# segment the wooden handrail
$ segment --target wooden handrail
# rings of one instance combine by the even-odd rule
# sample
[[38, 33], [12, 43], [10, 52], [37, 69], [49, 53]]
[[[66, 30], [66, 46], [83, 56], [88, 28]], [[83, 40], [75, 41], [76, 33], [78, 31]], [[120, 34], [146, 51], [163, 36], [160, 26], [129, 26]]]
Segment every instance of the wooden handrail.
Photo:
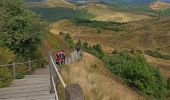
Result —
[[[56, 100], [59, 100], [56, 88], [56, 84], [57, 85], [55, 81], [54, 82], [55, 75], [55, 73], [58, 77], [60, 81], [66, 92], [64, 93], [68, 94], [71, 92], [68, 92], [69, 88], [72, 87], [72, 86], [66, 84], [63, 79], [60, 73], [59, 72], [59, 68], [58, 70], [59, 66], [57, 65], [56, 64], [52, 56], [52, 54], [50, 51], [48, 54], [49, 61], [49, 65], [50, 77], [50, 89], [51, 93], [55, 93]], [[78, 52], [76, 55], [72, 54], [71, 53], [69, 58], [66, 58], [65, 64], [66, 62], [66, 64], [70, 63], [68, 61], [68, 59], [72, 60], [71, 59], [75, 61], [76, 60], [80, 58], [80, 54]], [[81, 90], [79, 93], [81, 93], [76, 95], [81, 96], [80, 94], [82, 94]], [[76, 88], [74, 86], [76, 85], [73, 85], [73, 89], [74, 88]], [[73, 99], [65, 99], [67, 100], [71, 100]], [[66, 97], [67, 98], [68, 97], [69, 98], [67, 94]], [[77, 87], [75, 90], [76, 91]], [[78, 92], [74, 92], [76, 93]]]
[[55, 99], [58, 100], [59, 100], [58, 93], [57, 92], [56, 85], [54, 79], [54, 77], [52, 77], [52, 81], [55, 93]]
[[62, 84], [65, 89], [66, 85], [66, 84], [60, 74], [56, 64], [55, 64], [53, 59], [51, 55], [50, 57], [51, 61], [53, 66], [52, 66], [55, 70]]

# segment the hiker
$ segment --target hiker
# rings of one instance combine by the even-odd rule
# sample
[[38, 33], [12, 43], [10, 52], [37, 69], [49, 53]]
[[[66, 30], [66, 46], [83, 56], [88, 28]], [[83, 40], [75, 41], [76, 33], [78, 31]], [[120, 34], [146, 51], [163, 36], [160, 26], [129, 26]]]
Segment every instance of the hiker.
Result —
[[57, 65], [61, 65], [62, 60], [60, 56], [57, 54], [56, 55], [56, 63]]
[[60, 54], [61, 52], [60, 56], [62, 59], [62, 63], [65, 63], [65, 55], [64, 50], [61, 50]]
[[64, 50], [59, 50], [57, 53], [57, 54], [62, 60], [61, 64], [62, 63], [63, 64], [65, 60], [65, 57]]
[[75, 48], [77, 52], [77, 53], [81, 50], [80, 45], [77, 44]]

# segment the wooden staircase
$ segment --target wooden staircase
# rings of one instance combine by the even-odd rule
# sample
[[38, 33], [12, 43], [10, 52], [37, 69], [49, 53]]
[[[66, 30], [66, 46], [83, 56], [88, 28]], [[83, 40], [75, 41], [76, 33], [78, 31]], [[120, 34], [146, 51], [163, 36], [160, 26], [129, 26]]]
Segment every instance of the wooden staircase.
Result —
[[[44, 69], [40, 69], [32, 75], [26, 75], [24, 79], [19, 79], [13, 80], [12, 84], [9, 87], [3, 88], [0, 89], [0, 100], [55, 100], [55, 96], [54, 94], [50, 94], [50, 79], [49, 75], [47, 71], [48, 71], [48, 68], [46, 68]], [[41, 73], [45, 70], [46, 70], [47, 73]]]

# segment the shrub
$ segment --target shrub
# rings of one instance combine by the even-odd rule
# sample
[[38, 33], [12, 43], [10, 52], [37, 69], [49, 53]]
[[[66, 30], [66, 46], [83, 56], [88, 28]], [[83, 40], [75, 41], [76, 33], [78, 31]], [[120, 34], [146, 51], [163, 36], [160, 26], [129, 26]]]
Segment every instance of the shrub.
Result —
[[11, 49], [10, 50], [14, 51], [16, 54], [25, 58], [31, 58], [34, 52], [37, 48], [41, 42], [42, 39], [45, 33], [47, 33], [47, 23], [43, 20], [39, 18], [39, 16], [34, 13], [30, 11], [24, 6], [24, 2], [21, 0], [1, 0], [0, 13], [0, 18], [4, 21], [0, 31], [0, 39], [2, 39], [7, 47]]
[[153, 67], [147, 63], [143, 56], [136, 54], [132, 55], [127, 53], [119, 53], [111, 56], [106, 63], [108, 64], [108, 67], [113, 74], [115, 74], [125, 81], [128, 85], [141, 91], [147, 94], [152, 95], [158, 98], [161, 98], [163, 95], [166, 89], [166, 83], [165, 79], [161, 76], [160, 71], [157, 69], [153, 69]]
[[19, 72], [17, 73], [16, 74], [16, 79], [23, 79], [25, 76], [25, 74], [20, 72], [19, 74]]
[[[10, 70], [7, 66], [3, 67], [0, 66], [0, 88], [3, 87], [8, 86], [10, 83], [12, 79], [11, 71]], [[5, 48], [0, 48], [0, 65], [5, 64], [7, 64], [11, 62], [15, 59], [15, 56], [9, 49]]]
[[12, 76], [9, 69], [7, 68], [9, 67], [0, 67], [0, 88], [7, 86], [11, 83], [12, 77]]

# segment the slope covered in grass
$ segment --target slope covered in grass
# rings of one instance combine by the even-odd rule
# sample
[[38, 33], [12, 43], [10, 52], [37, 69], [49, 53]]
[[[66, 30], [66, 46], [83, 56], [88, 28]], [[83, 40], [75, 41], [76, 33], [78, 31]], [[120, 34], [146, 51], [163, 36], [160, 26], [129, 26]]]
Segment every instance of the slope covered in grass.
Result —
[[62, 72], [61, 70], [62, 75], [67, 83], [79, 83], [83, 89], [85, 97], [85, 100], [143, 100], [144, 98], [136, 93], [136, 92], [132, 90], [125, 85], [123, 85], [120, 81], [113, 77], [111, 73], [107, 70], [105, 66], [106, 66], [102, 61], [95, 57], [87, 53], [83, 53], [83, 58], [79, 61], [75, 62], [68, 66], [63, 67]]

